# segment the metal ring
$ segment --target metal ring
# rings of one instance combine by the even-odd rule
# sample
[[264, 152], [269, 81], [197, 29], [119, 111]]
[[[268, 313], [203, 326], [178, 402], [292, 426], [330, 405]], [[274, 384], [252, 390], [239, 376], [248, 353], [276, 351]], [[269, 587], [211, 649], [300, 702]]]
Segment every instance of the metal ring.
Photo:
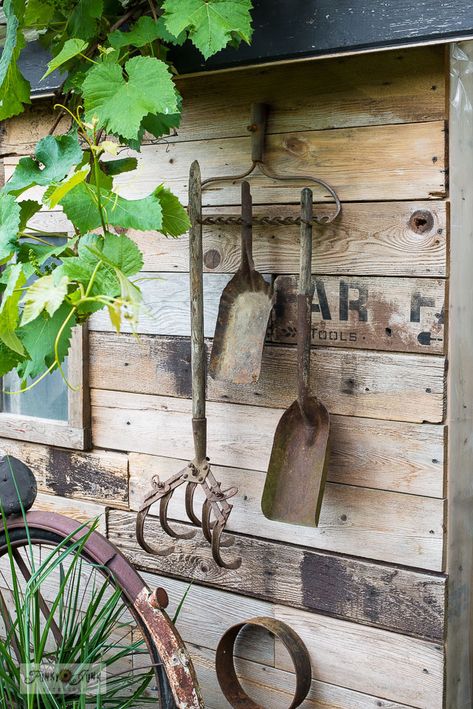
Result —
[[268, 617], [256, 617], [235, 625], [228, 629], [221, 638], [216, 651], [216, 672], [220, 687], [225, 697], [232, 707], [240, 709], [268, 709], [252, 700], [243, 689], [237, 677], [234, 662], [234, 650], [235, 642], [241, 630], [246, 626], [254, 626], [263, 628], [268, 631], [282, 642], [290, 654], [294, 667], [296, 676], [296, 687], [293, 700], [287, 709], [294, 709], [300, 705], [307, 696], [311, 686], [312, 674], [310, 656], [304, 643], [294, 630], [281, 621]]

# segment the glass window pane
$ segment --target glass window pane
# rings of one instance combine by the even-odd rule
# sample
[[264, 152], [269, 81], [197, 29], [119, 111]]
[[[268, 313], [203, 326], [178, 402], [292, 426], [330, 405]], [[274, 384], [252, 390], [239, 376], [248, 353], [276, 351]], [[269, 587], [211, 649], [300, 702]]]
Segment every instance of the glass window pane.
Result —
[[[19, 391], [21, 384], [18, 376], [14, 371], [5, 375], [2, 381], [4, 390], [1, 410], [6, 413], [10, 413], [64, 421], [68, 421], [68, 391], [67, 386], [59, 371], [54, 371], [29, 391], [18, 394], [12, 394], [4, 393], [9, 391], [14, 392]], [[67, 376], [67, 361], [63, 365], [64, 372]]]
[[[0, 380], [3, 392], [0, 396], [0, 412], [64, 421], [68, 421], [68, 388], [59, 371], [54, 371], [35, 386], [31, 390], [17, 394], [9, 394], [5, 392], [19, 392], [21, 385], [20, 379], [15, 372], [10, 372]], [[67, 237], [63, 235], [42, 235], [41, 238], [53, 245], [60, 245], [66, 243]], [[64, 373], [67, 377], [67, 359], [63, 365]], [[28, 285], [37, 279], [34, 275], [27, 281]], [[49, 265], [55, 261], [49, 258], [44, 265]]]

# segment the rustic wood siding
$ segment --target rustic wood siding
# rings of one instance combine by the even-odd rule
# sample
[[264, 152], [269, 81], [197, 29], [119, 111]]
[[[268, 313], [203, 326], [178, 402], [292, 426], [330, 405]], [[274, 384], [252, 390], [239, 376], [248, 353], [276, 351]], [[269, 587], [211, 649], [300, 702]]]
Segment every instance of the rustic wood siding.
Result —
[[[212, 667], [217, 641], [227, 626], [255, 615], [272, 615], [290, 623], [307, 643], [313, 662], [313, 683], [306, 709], [443, 709], [446, 618], [447, 376], [448, 317], [445, 305], [449, 271], [449, 214], [447, 198], [446, 69], [444, 48], [426, 48], [244, 71], [180, 81], [186, 111], [178, 135], [143, 148], [138, 176], [118, 178], [122, 195], [140, 197], [162, 179], [186, 202], [189, 164], [199, 158], [204, 177], [243, 169], [249, 161], [248, 113], [251, 101], [263, 100], [271, 104], [267, 158], [276, 170], [316, 174], [332, 183], [344, 201], [341, 219], [314, 233], [313, 276], [316, 287], [312, 319], [312, 387], [332, 412], [331, 461], [319, 528], [298, 528], [265, 520], [259, 508], [274, 430], [283, 410], [295, 398], [295, 289], [299, 258], [298, 229], [266, 226], [255, 228], [254, 253], [256, 265], [276, 287], [277, 301], [268, 330], [260, 382], [243, 388], [208, 380], [209, 452], [219, 480], [239, 487], [228, 529], [244, 561], [239, 570], [219, 570], [200, 535], [179, 544], [171, 557], [155, 558], [141, 551], [134, 538], [134, 517], [153, 474], [172, 475], [192, 456], [187, 238], [172, 240], [155, 233], [129, 232], [145, 253], [145, 299], [149, 308], [139, 323], [139, 339], [126, 332], [117, 337], [103, 312], [92, 317], [89, 340], [93, 451], [83, 453], [2, 439], [0, 446], [23, 459], [37, 471], [42, 505], [80, 517], [102, 515], [102, 527], [154, 585], [168, 587], [174, 608], [191, 578], [195, 580], [179, 623], [184, 638], [190, 645], [209, 709], [226, 708]], [[238, 667], [255, 699], [274, 709], [287, 706], [292, 669], [278, 644], [260, 633], [240, 642]], [[239, 265], [239, 229], [219, 226], [204, 228], [206, 338], [210, 349], [221, 290]], [[51, 108], [45, 101], [4, 126], [1, 145], [7, 175], [51, 123]], [[255, 213], [296, 214], [299, 195], [296, 188], [254, 181]], [[239, 195], [232, 185], [217, 185], [205, 193], [206, 211], [238, 214]], [[42, 212], [34, 217], [37, 228], [71, 229], [61, 212]], [[182, 489], [170, 505], [172, 518], [185, 525]], [[156, 520], [150, 519], [150, 534], [165, 542]], [[321, 212], [330, 209], [319, 192]]]

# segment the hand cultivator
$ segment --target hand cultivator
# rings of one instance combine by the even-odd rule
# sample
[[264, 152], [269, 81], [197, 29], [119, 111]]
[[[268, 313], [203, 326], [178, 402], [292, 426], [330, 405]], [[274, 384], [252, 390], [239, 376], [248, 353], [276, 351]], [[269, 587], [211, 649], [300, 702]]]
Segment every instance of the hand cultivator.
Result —
[[[204, 338], [203, 299], [203, 266], [200, 169], [198, 163], [194, 161], [190, 174], [190, 197], [189, 210], [191, 222], [190, 237], [191, 318], [192, 409], [193, 413], [192, 423], [195, 454], [194, 458], [185, 468], [163, 482], [157, 477], [153, 478], [152, 489], [146, 497], [138, 514], [136, 532], [138, 541], [142, 548], [149, 553], [166, 556], [174, 552], [174, 546], [162, 548], [152, 546], [144, 539], [144, 523], [152, 505], [159, 502], [159, 516], [162, 529], [173, 539], [189, 539], [195, 536], [196, 531], [178, 532], [171, 527], [168, 520], [168, 507], [175, 490], [182, 485], [187, 485], [185, 497], [186, 514], [191, 522], [202, 529], [203, 534], [211, 546], [213, 558], [220, 567], [234, 569], [241, 565], [240, 557], [228, 562], [221, 557], [221, 547], [230, 546], [234, 540], [222, 540], [222, 535], [232, 508], [228, 501], [239, 491], [234, 487], [224, 491], [212, 472], [209, 459], [206, 454], [207, 424], [205, 412], [206, 356]], [[194, 507], [194, 498], [197, 486], [201, 487], [205, 497], [202, 509], [202, 520], [196, 513]]]

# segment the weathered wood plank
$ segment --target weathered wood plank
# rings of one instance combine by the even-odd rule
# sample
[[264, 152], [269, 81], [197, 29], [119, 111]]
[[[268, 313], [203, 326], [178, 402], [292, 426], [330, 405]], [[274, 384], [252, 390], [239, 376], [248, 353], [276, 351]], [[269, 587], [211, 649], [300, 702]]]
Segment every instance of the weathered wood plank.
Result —
[[[210, 139], [246, 135], [250, 103], [263, 100], [271, 105], [271, 113], [267, 131], [274, 133], [312, 129], [320, 129], [388, 123], [404, 123], [442, 119], [445, 115], [444, 55], [440, 48], [421, 48], [405, 51], [385, 52], [374, 61], [371, 57], [361, 56], [310, 63], [298, 63], [275, 67], [245, 70], [232, 74], [230, 90], [227, 75], [214, 75], [189, 78], [177, 77], [178, 87], [184, 98], [184, 110], [181, 125], [172, 140]], [[21, 115], [5, 122], [0, 141], [1, 152], [30, 153], [40, 138], [47, 134], [54, 120], [53, 109], [54, 99], [37, 101]], [[291, 86], [290, 95], [281, 90], [281, 86]], [[67, 130], [68, 121], [64, 120], [60, 129]]]
[[[288, 672], [265, 666], [237, 657], [236, 664], [237, 673], [247, 693], [262, 706], [269, 706], [273, 709], [287, 709], [294, 696], [288, 693], [295, 685], [294, 675]], [[301, 709], [414, 709], [403, 704], [361, 693], [331, 684], [313, 680], [307, 699], [301, 705]], [[195, 666], [207, 709], [231, 709], [231, 705], [225, 700], [218, 684], [215, 671], [215, 651], [190, 643], [188, 646]]]
[[[275, 543], [285, 536], [277, 531], [270, 541], [232, 534], [236, 545], [228, 550], [228, 554], [242, 553], [243, 565], [236, 571], [221, 570], [212, 560], [208, 547], [199, 533], [193, 541], [180, 546], [172, 556], [164, 558], [153, 557], [144, 553], [137, 544], [134, 535], [135, 515], [109, 512], [109, 536], [141, 568], [168, 576], [226, 590], [237, 590], [241, 594], [271, 602], [328, 614], [334, 616], [419, 637], [441, 640], [443, 635], [445, 608], [445, 577], [385, 565], [375, 564], [355, 558], [344, 558], [318, 551]], [[169, 545], [155, 518], [150, 518], [149, 528], [150, 539]], [[163, 585], [166, 589], [178, 582], [162, 579], [153, 581], [154, 585]], [[298, 528], [298, 543], [302, 544], [310, 542], [304, 531]], [[188, 606], [193, 610], [192, 595]], [[291, 536], [286, 530], [286, 540]]]
[[[375, 208], [368, 203], [347, 203], [335, 223], [325, 226], [317, 241], [313, 259], [313, 272], [322, 275], [372, 275], [430, 277], [444, 276], [446, 272], [447, 219], [445, 202], [393, 202], [377, 203]], [[299, 230], [298, 226], [280, 227], [254, 226], [253, 254], [256, 266], [262, 273], [297, 273], [299, 266]], [[188, 272], [188, 239], [186, 234], [178, 239], [169, 239], [156, 232], [141, 232], [129, 230], [128, 235], [134, 239], [144, 253], [144, 271], [167, 272]], [[214, 273], [232, 273], [239, 267], [241, 247], [239, 227], [220, 226], [204, 227], [204, 270]], [[71, 225], [62, 211], [41, 211], [32, 218], [30, 225], [41, 230], [64, 233], [71, 232]], [[255, 207], [254, 214], [297, 215], [300, 208], [290, 205], [266, 205]], [[235, 206], [210, 209], [213, 214], [239, 214]], [[331, 207], [320, 205], [321, 212], [329, 212]]]
[[471, 137], [473, 128], [471, 105], [473, 98], [473, 76], [471, 72], [473, 57], [473, 40], [450, 47], [451, 85], [450, 121], [452, 240], [450, 255], [449, 325], [449, 369], [448, 380], [449, 402], [448, 413], [449, 427], [448, 466], [448, 532], [447, 565], [449, 573], [449, 596], [447, 642], [446, 695], [445, 709], [466, 709], [473, 704], [473, 595], [472, 591], [473, 569], [473, 528], [472, 524], [473, 504], [473, 478], [472, 474], [473, 446], [472, 427], [473, 375], [471, 366], [473, 347], [469, 331], [473, 314], [473, 291], [471, 285], [473, 274], [473, 196], [472, 173], [473, 146]]
[[[343, 674], [343, 682], [333, 682], [353, 689], [413, 705], [422, 709], [441, 709], [443, 705], [444, 654], [442, 646], [393, 634], [387, 637], [383, 631], [356, 625], [326, 617], [294, 610], [283, 606], [278, 606], [274, 608], [274, 617], [289, 624], [303, 639], [313, 660], [317, 678], [323, 681], [333, 681], [334, 675]], [[276, 642], [276, 667], [290, 672], [291, 666], [286, 650]]]
[[[381, 202], [374, 205], [366, 203], [346, 203], [336, 221], [317, 232], [313, 259], [313, 272], [319, 274], [409, 276], [443, 276], [446, 272], [446, 256], [447, 218], [445, 201], [426, 202]], [[299, 228], [295, 226], [282, 227], [254, 226], [253, 254], [256, 266], [263, 273], [297, 273], [299, 268]], [[188, 238], [184, 236], [177, 240], [168, 239], [154, 232], [138, 232], [130, 229], [129, 235], [133, 237], [144, 253], [146, 271], [188, 272]], [[239, 227], [218, 225], [204, 228], [204, 270], [211, 272], [231, 273], [239, 267], [241, 249]], [[297, 216], [300, 208], [291, 205], [266, 205], [254, 207], [254, 215]], [[239, 214], [238, 208], [234, 206], [209, 209], [212, 214]], [[319, 205], [319, 212], [329, 214], [330, 206]], [[42, 220], [42, 213], [35, 218]]]
[[[318, 276], [314, 280], [315, 289], [312, 307], [312, 342], [317, 345], [408, 352], [420, 352], [428, 354], [443, 353], [445, 346], [444, 333], [446, 284], [444, 280], [395, 278]], [[296, 343], [297, 339], [297, 278], [293, 276], [280, 276], [275, 280], [276, 300], [272, 315], [271, 339], [276, 342]]]
[[54, 445], [82, 450], [90, 446], [90, 432], [82, 428], [72, 427], [64, 423], [49, 419], [2, 413], [0, 420], [0, 437], [19, 439], [24, 441], [41, 443], [47, 445]]
[[[178, 453], [183, 458], [193, 457], [193, 445], [191, 431], [191, 408], [190, 401], [182, 399], [93, 390], [94, 441], [99, 447], [142, 452], [173, 457]], [[279, 410], [209, 402], [208, 407], [210, 443], [209, 450], [214, 464], [242, 467], [266, 471], [275, 429], [281, 415]], [[358, 461], [359, 471], [364, 457], [352, 442], [365, 423], [361, 418], [352, 430], [352, 438], [341, 448], [349, 466], [351, 456]], [[396, 431], [403, 431], [390, 423], [384, 429], [382, 422], [380, 426], [381, 446], [378, 456], [382, 457], [392, 444], [394, 453]], [[416, 452], [413, 464], [410, 458], [410, 451], [422, 443], [422, 436], [418, 443], [406, 438], [407, 456], [398, 453], [408, 475], [410, 465], [418, 465]], [[340, 440], [337, 430], [342, 420], [349, 427], [352, 422], [351, 418], [332, 416], [332, 433], [336, 441]], [[420, 458], [422, 466], [434, 451], [429, 450], [424, 458]], [[366, 429], [374, 436], [377, 422], [373, 422], [373, 427]], [[432, 456], [432, 465], [441, 465], [441, 461]], [[433, 427], [429, 427], [428, 433], [433, 433]], [[383, 448], [387, 439], [388, 449]], [[415, 432], [412, 427], [411, 432], [415, 439]], [[404, 443], [400, 440], [398, 447]]]
[[[314, 175], [332, 184], [343, 201], [436, 199], [445, 195], [445, 132], [443, 120], [432, 122], [278, 134], [269, 136], [267, 142], [267, 161], [276, 172], [288, 174]], [[165, 182], [183, 202], [187, 204], [187, 186], [189, 166], [195, 158], [201, 163], [203, 178], [243, 172], [249, 166], [249, 138], [229, 138], [216, 141], [197, 141], [143, 146], [138, 173], [124, 174], [116, 178], [115, 184], [121, 195], [130, 198], [140, 198], [152, 192], [160, 182]], [[303, 179], [298, 187], [257, 177], [251, 182], [254, 204], [298, 203]], [[240, 190], [231, 183], [217, 183], [203, 193], [204, 205], [240, 204]], [[5, 177], [9, 177], [18, 159], [7, 157], [5, 161]], [[22, 194], [21, 199], [38, 198], [43, 189], [33, 188]], [[315, 198], [325, 202], [330, 196], [317, 189]]]
[[[332, 420], [328, 480], [335, 483], [440, 498], [445, 497], [444, 457], [445, 443], [444, 429], [440, 426], [418, 425], [334, 416]], [[136, 499], [133, 503], [135, 481], [139, 482], [140, 471], [145, 475], [148, 466], [159, 465], [158, 461], [145, 454], [131, 453], [130, 458], [131, 469], [137, 471], [130, 477], [131, 491], [130, 504], [136, 509]], [[165, 464], [168, 459], [164, 458], [161, 463]]]
[[[316, 349], [312, 357], [312, 391], [325, 403], [331, 414], [404, 421], [437, 423], [443, 420], [445, 363], [443, 357], [401, 354], [390, 354], [358, 350]], [[120, 357], [114, 366], [111, 358], [106, 364], [106, 370], [116, 368], [113, 378], [104, 369], [104, 363], [98, 363], [105, 350], [101, 348], [105, 338], [99, 338], [92, 347], [91, 379], [95, 386], [106, 387], [109, 380], [116, 382], [113, 386], [122, 391], [119, 405], [127, 407], [127, 398], [131, 399], [132, 395], [123, 393], [125, 389], [144, 389], [165, 395], [190, 397], [189, 341], [185, 340], [160, 340], [157, 345], [150, 337], [136, 343], [132, 359]], [[209, 401], [221, 401], [254, 405], [260, 407], [286, 408], [296, 399], [296, 350], [293, 346], [266, 346], [263, 356], [262, 372], [258, 382], [246, 387], [209, 379], [208, 396]], [[109, 339], [108, 354], [121, 345], [121, 338], [116, 343]], [[134, 409], [138, 406], [136, 399], [128, 404]], [[143, 407], [147, 406], [147, 400], [143, 397]], [[123, 380], [116, 379], [119, 372]], [[114, 396], [109, 395], [112, 405]], [[101, 344], [97, 351], [97, 341]]]
[[[440, 279], [388, 278], [341, 276], [315, 276], [316, 287], [312, 307], [312, 340], [314, 344], [331, 347], [372, 349], [432, 354], [444, 352], [445, 281]], [[190, 334], [188, 274], [177, 274], [144, 272], [142, 286], [144, 297], [144, 306], [137, 327], [138, 333], [186, 336]], [[294, 343], [296, 335], [297, 306], [296, 302], [297, 280], [296, 276], [279, 276], [275, 281], [277, 297], [268, 333], [273, 342]], [[221, 294], [231, 275], [204, 274], [205, 335], [213, 338]], [[90, 326], [92, 330], [110, 331], [114, 330], [107, 312], [103, 310], [93, 315]], [[123, 331], [130, 331], [130, 327], [124, 324]]]
[[[250, 103], [263, 100], [271, 106], [268, 131], [277, 133], [289, 130], [306, 130], [308, 126], [319, 129], [375, 123], [399, 123], [430, 120], [444, 117], [445, 111], [442, 101], [445, 94], [443, 70], [444, 58], [438, 49], [383, 53], [378, 60], [363, 56], [305, 64], [301, 63], [283, 66], [259, 68], [234, 72], [229, 85], [227, 76], [217, 75], [178, 79], [178, 86], [184, 97], [184, 111], [182, 123], [178, 131], [178, 139], [188, 140], [223, 137], [230, 135], [243, 135], [248, 121], [248, 108]], [[281, 86], [291, 86], [290, 92], [282, 91]]]
[[[301, 545], [380, 560], [439, 571], [443, 570], [444, 500], [328, 483], [326, 487], [318, 528], [297, 526], [297, 540]], [[260, 504], [265, 478], [264, 473], [238, 468], [218, 467], [217, 471], [224, 489], [234, 486], [239, 489], [239, 494], [231, 500], [234, 507], [227, 526], [230, 531], [294, 544], [295, 527], [268, 520], [262, 514]], [[164, 479], [184, 468], [188, 462], [184, 459], [156, 458], [144, 457], [137, 460], [132, 456], [130, 470], [130, 505], [137, 510], [151, 487], [152, 474], [157, 474]], [[170, 517], [185, 522], [184, 485], [175, 492], [169, 510]], [[197, 510], [204, 499], [199, 493], [195, 495]], [[302, 492], [295, 487], [294, 496]]]
[[128, 502], [128, 459], [126, 454], [105, 450], [86, 452], [73, 451], [62, 448], [50, 447], [7, 439], [0, 439], [0, 449], [18, 458], [31, 468], [41, 491], [62, 496], [88, 500], [102, 504], [111, 504], [115, 507], [126, 507]]
[[[277, 173], [314, 175], [329, 182], [337, 191], [342, 201], [433, 199], [445, 196], [445, 143], [444, 122], [438, 121], [425, 123], [379, 126], [280, 134], [268, 136], [266, 156], [268, 162]], [[135, 199], [151, 192], [159, 182], [164, 181], [183, 202], [187, 203], [187, 186], [189, 166], [195, 158], [201, 163], [203, 178], [243, 172], [249, 165], [249, 138], [230, 138], [216, 141], [197, 141], [144, 146], [138, 174], [119, 176], [115, 181], [122, 196]], [[298, 203], [301, 188], [256, 177], [252, 182], [254, 204], [283, 203]], [[204, 192], [204, 205], [240, 204], [240, 190], [231, 183], [216, 184]], [[323, 202], [327, 197], [322, 191], [316, 190], [316, 198]]]
[[105, 507], [94, 503], [64, 498], [54, 495], [39, 493], [34, 505], [34, 510], [52, 512], [77, 520], [79, 526], [84, 523], [93, 522], [97, 519], [98, 523], [97, 530], [105, 535], [106, 530]]

